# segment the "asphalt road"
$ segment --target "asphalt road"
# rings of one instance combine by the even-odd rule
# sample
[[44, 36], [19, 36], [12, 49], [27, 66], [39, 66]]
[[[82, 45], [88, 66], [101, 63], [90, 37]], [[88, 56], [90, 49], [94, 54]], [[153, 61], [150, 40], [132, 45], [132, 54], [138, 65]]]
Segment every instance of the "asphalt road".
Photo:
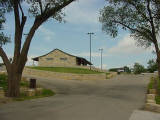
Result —
[[143, 108], [145, 101], [145, 96], [146, 88], [148, 81], [150, 77], [149, 75], [137, 75], [139, 76], [131, 75], [120, 75], [108, 80], [89, 81], [85, 80], [86, 81], [68, 80], [57, 80], [37, 79], [38, 83], [57, 92], [55, 96], [47, 98], [43, 98], [34, 100], [19, 102], [10, 103], [5, 105], [0, 105], [0, 120], [129, 120], [131, 115], [134, 110]]

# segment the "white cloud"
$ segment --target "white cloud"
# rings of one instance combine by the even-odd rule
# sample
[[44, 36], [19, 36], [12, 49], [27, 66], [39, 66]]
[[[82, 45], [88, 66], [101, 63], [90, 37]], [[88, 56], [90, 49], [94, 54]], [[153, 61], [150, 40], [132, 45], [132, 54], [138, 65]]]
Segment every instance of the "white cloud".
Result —
[[65, 10], [66, 18], [65, 16], [66, 21], [74, 23], [85, 23], [89, 24], [87, 23], [93, 24], [98, 23], [98, 21], [99, 9], [96, 9], [94, 8], [96, 3], [97, 3], [97, 0], [80, 0], [77, 2], [75, 2], [70, 5], [69, 6], [65, 8]]
[[[102, 69], [105, 69], [103, 70], [107, 69], [107, 64], [102, 64]], [[101, 65], [100, 65], [98, 66], [97, 67], [97, 68], [101, 68]]]
[[[111, 56], [109, 57], [116, 56], [122, 56], [127, 55], [125, 56], [132, 55], [138, 55], [149, 52], [151, 53], [153, 51], [153, 47], [146, 49], [142, 47], [136, 45], [136, 41], [131, 37], [128, 35], [126, 35], [123, 39], [118, 42], [117, 45], [114, 46], [110, 48], [102, 47], [100, 48], [103, 48], [103, 57], [106, 57]], [[88, 52], [82, 52], [84, 53], [79, 53], [78, 56], [87, 57], [91, 56], [90, 55], [90, 53]], [[92, 52], [92, 57], [100, 57], [100, 52]]]
[[[77, 54], [79, 56], [85, 57], [89, 57], [90, 55], [90, 53], [88, 52], [85, 52]], [[99, 57], [100, 55], [101, 54], [97, 52], [93, 52], [91, 53], [92, 57]]]
[[[77, 54], [76, 55], [84, 57], [89, 57], [90, 55], [90, 53], [88, 52], [85, 52]], [[92, 52], [91, 55], [93, 57], [100, 57], [101, 56], [100, 52]], [[103, 54], [103, 56], [109, 56], [107, 54]]]
[[55, 35], [55, 33], [54, 32], [50, 30], [45, 28], [46, 27], [41, 26], [39, 29], [39, 33], [44, 35], [45, 40], [49, 42], [52, 40]]
[[151, 52], [152, 49], [151, 48], [149, 49], [150, 48], [146, 49], [145, 48], [138, 46], [136, 46], [136, 42], [133, 38], [128, 35], [126, 36], [121, 40], [119, 41], [117, 45], [113, 47], [108, 49], [108, 53], [106, 54], [119, 55], [130, 55], [134, 54], [135, 55], [147, 52]]

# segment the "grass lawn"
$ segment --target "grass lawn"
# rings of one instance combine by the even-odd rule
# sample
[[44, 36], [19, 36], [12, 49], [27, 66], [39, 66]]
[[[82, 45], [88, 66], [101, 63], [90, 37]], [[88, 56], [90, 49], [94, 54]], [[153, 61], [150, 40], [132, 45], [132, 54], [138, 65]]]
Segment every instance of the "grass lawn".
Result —
[[[26, 96], [24, 92], [21, 91], [20, 97], [16, 98], [15, 98], [12, 100], [21, 101], [33, 99], [46, 97], [53, 96], [55, 94], [52, 90], [43, 88], [42, 93], [40, 94], [35, 94], [35, 96]], [[7, 90], [7, 75], [3, 74], [0, 74], [0, 87], [2, 87], [6, 93]], [[23, 78], [20, 84], [21, 88], [22, 87], [28, 88], [29, 86], [29, 82], [27, 81]]]
[[[150, 81], [148, 85], [148, 89], [156, 89], [157, 90], [157, 92], [156, 99], [155, 99], [157, 104], [160, 104], [160, 81], [158, 77], [151, 77]], [[157, 88], [155, 88], [155, 81], [157, 81], [157, 85], [158, 83]]]
[[55, 93], [49, 89], [45, 89], [45, 88], [42, 90], [42, 94], [41, 95], [37, 94], [34, 96], [27, 96], [23, 93], [21, 93], [20, 97], [16, 98], [14, 98], [14, 100], [19, 101], [29, 100], [38, 98], [49, 97], [54, 95]]
[[28, 68], [39, 70], [50, 71], [54, 72], [67, 73], [83, 74], [97, 74], [102, 73], [104, 72], [100, 72], [87, 69], [80, 68], [76, 68], [62, 67], [30, 67]]

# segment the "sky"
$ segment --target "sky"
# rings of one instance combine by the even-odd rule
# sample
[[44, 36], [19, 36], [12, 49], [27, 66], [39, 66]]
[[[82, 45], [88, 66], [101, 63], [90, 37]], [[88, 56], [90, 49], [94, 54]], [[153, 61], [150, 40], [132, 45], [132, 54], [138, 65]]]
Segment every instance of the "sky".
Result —
[[[129, 32], [127, 31], [120, 30], [118, 36], [115, 38], [113, 38], [102, 31], [102, 27], [99, 21], [99, 12], [106, 4], [105, 0], [78, 0], [78, 2], [72, 3], [64, 9], [66, 15], [64, 19], [65, 19], [66, 23], [60, 23], [52, 19], [49, 20], [42, 25], [36, 32], [33, 38], [30, 48], [28, 56], [28, 60], [27, 65], [32, 65], [32, 61], [31, 58], [46, 54], [56, 48], [73, 55], [83, 57], [89, 60], [89, 35], [87, 35], [88, 32], [92, 32], [96, 33], [92, 37], [92, 62], [95, 67], [100, 67], [100, 53], [99, 49], [103, 47], [103, 69], [107, 69], [116, 67], [131, 66], [136, 62], [146, 66], [149, 59], [155, 58], [155, 56], [152, 52], [152, 49], [145, 49], [141, 47], [137, 47], [135, 43], [137, 42], [134, 39], [130, 37]], [[13, 57], [13, 48], [14, 44], [13, 40], [14, 36], [14, 18], [13, 13], [6, 14], [6, 19], [5, 28], [4, 32], [11, 37], [12, 42], [3, 47], [9, 57]], [[24, 32], [26, 34], [33, 23], [33, 17], [28, 17]], [[24, 3], [23, 8], [28, 7]], [[23, 39], [24, 42], [25, 35]], [[28, 12], [25, 13], [28, 15]]]

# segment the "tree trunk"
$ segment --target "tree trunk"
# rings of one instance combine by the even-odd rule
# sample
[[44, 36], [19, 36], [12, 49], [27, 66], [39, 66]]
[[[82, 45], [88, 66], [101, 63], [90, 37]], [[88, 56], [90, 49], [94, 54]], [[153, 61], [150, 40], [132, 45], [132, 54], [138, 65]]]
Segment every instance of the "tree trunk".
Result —
[[158, 45], [158, 43], [156, 42], [154, 43], [157, 57], [158, 70], [158, 76], [160, 80], [160, 51]]
[[15, 67], [16, 68], [12, 67], [11, 68], [8, 72], [8, 87], [7, 96], [10, 97], [19, 97], [20, 95], [20, 83], [22, 75], [22, 72], [18, 72], [18, 66], [17, 68]]
[[158, 70], [158, 74], [160, 80], [160, 55], [158, 55], [157, 58]]

